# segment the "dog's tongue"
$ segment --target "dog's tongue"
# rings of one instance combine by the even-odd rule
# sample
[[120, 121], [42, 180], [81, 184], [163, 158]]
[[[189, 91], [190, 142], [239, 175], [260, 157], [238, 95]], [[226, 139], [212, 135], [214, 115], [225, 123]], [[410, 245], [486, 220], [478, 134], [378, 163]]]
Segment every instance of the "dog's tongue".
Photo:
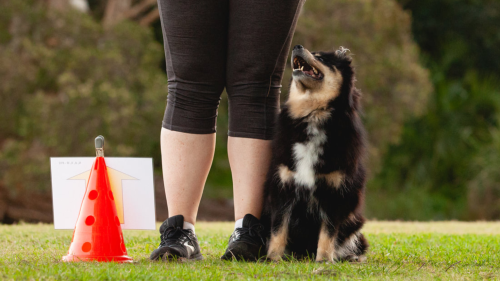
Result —
[[313, 70], [311, 69], [312, 70], [302, 71], [307, 74], [307, 75], [314, 76]]

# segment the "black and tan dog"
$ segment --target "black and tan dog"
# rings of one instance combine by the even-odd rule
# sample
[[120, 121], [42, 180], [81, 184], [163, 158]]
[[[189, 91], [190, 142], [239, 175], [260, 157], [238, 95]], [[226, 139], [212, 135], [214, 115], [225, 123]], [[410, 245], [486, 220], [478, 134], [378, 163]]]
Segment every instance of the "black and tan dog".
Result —
[[365, 169], [363, 165], [363, 159], [365, 147], [364, 129], [358, 114], [360, 93], [354, 86], [354, 71], [346, 49], [342, 48], [333, 53], [323, 52], [311, 53], [299, 45], [294, 47], [292, 57], [293, 75], [289, 97], [283, 107], [277, 122], [276, 133], [273, 143], [273, 157], [265, 188], [264, 210], [261, 221], [270, 229], [267, 256], [270, 260], [278, 260], [289, 254], [298, 258], [315, 257], [316, 261], [333, 261], [341, 260], [362, 261], [369, 244], [359, 231], [365, 222], [362, 213], [365, 185]]

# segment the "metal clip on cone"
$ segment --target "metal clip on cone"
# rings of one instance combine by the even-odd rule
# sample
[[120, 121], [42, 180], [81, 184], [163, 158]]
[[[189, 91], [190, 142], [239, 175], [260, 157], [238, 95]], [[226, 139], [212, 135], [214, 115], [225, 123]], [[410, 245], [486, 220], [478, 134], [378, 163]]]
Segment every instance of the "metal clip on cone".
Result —
[[127, 254], [121, 227], [117, 213], [113, 194], [110, 187], [104, 155], [104, 137], [98, 136], [95, 140], [96, 154], [96, 158], [91, 171], [75, 228], [68, 254], [61, 259], [66, 262], [75, 261], [99, 261], [130, 262], [134, 261]]
[[95, 145], [96, 153], [96, 157], [104, 157], [104, 137], [101, 135], [99, 135], [99, 136], [95, 138]]

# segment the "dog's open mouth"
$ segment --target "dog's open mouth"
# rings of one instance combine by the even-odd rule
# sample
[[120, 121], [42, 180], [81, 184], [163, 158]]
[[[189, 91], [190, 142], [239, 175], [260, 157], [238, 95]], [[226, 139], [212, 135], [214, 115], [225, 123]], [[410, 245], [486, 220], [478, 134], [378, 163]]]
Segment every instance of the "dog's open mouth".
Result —
[[293, 60], [293, 70], [296, 71], [296, 70], [301, 71], [308, 76], [309, 76], [315, 79], [319, 79], [323, 78], [323, 73], [322, 73], [313, 66], [312, 66], [305, 61], [302, 57], [298, 56], [296, 56]]

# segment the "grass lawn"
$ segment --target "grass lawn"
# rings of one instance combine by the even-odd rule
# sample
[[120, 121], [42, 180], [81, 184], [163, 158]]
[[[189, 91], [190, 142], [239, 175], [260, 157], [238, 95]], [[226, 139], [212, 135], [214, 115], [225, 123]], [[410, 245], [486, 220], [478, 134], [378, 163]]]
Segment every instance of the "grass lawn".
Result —
[[351, 280], [355, 279], [372, 280], [427, 280], [431, 279], [446, 280], [500, 280], [500, 223], [484, 223], [439, 222], [423, 223], [382, 222], [368, 222], [363, 231], [371, 244], [367, 263], [357, 264], [350, 263], [320, 264], [309, 262], [252, 263], [230, 262], [223, 262], [219, 260], [233, 227], [233, 223], [209, 223], [199, 222], [196, 229], [205, 258], [202, 262], [172, 263], [150, 262], [148, 258], [150, 252], [157, 247], [159, 236], [158, 231], [123, 231], [129, 255], [134, 258], [135, 264], [95, 263], [63, 263], [60, 258], [66, 254], [70, 243], [72, 231], [54, 230], [52, 225], [38, 224], [0, 225], [0, 279], [56, 279], [60, 280], [131, 279], [192, 279], [196, 280], [247, 279], [325, 279]]

